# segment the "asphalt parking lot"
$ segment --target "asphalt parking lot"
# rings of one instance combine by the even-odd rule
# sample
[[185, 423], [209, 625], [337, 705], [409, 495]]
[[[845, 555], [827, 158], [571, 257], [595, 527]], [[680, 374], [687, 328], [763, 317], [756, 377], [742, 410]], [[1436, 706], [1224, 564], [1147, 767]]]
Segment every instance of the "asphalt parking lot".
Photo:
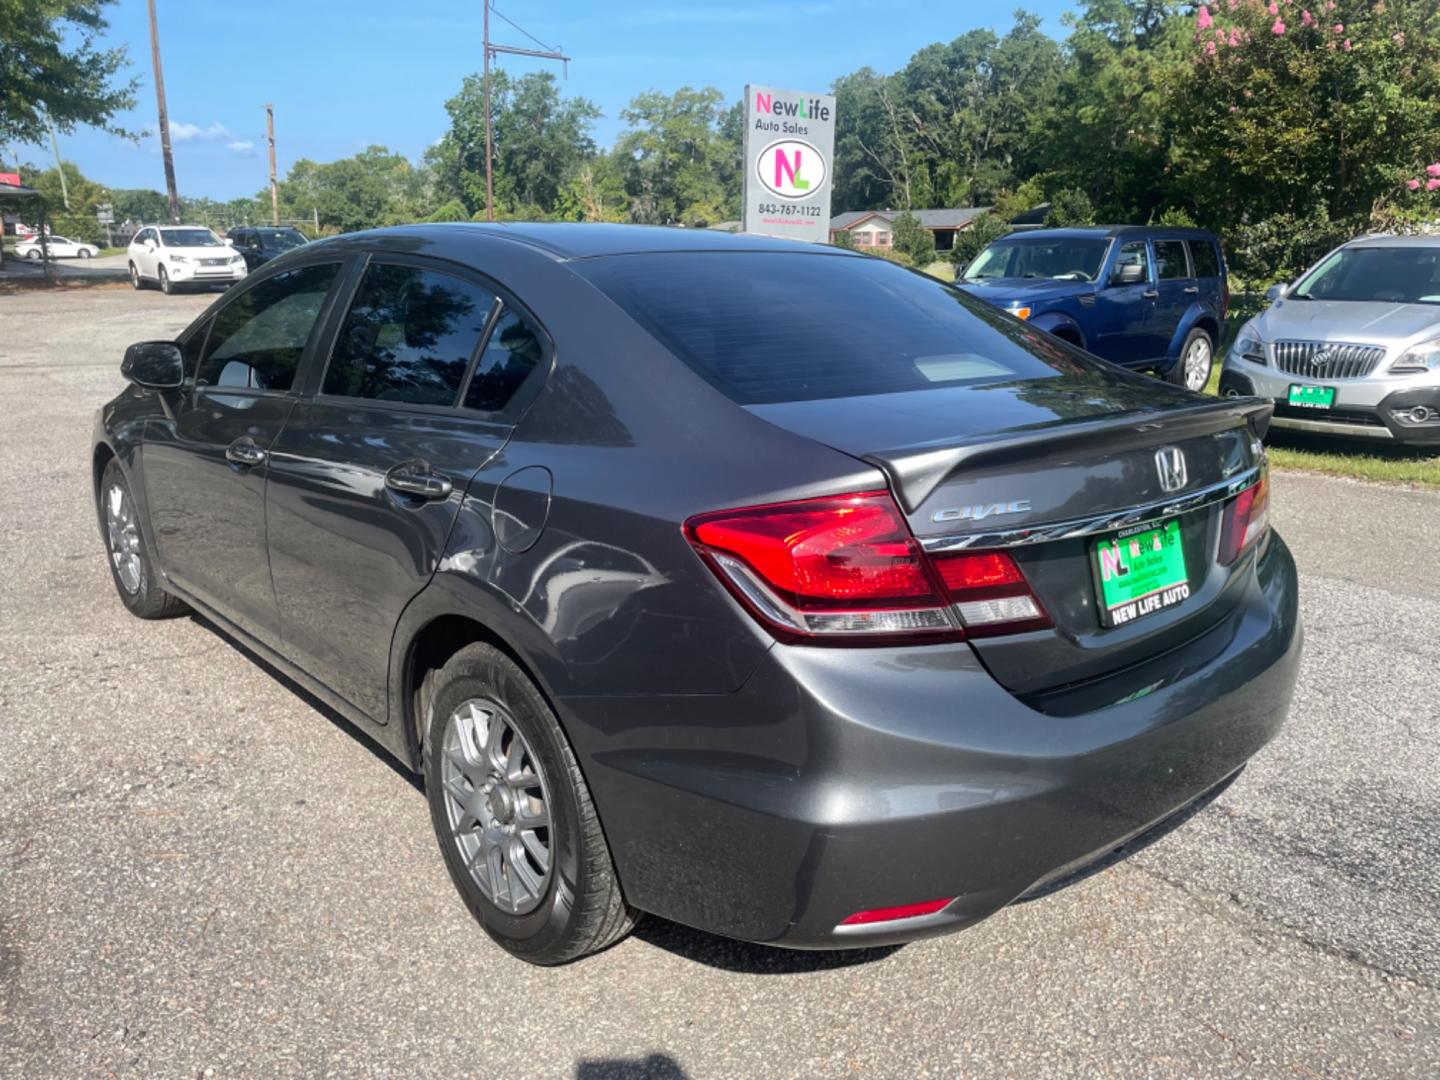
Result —
[[0, 295], [0, 966], [0, 1077], [503, 1076], [605, 1078], [1025, 1075], [1434, 1076], [1440, 1067], [1440, 607], [1440, 495], [1292, 474], [1275, 477], [1273, 513], [1301, 568], [1308, 653], [1289, 727], [1217, 801], [1152, 846], [1069, 888], [1007, 910], [962, 935], [873, 954], [796, 954], [746, 946], [653, 920], [611, 951], [568, 968], [541, 971], [507, 958], [469, 918], [440, 864], [421, 792], [364, 738], [197, 619], [139, 623], [115, 599], [89, 499], [89, 442], [93, 410], [122, 387], [117, 367], [125, 343], [174, 334], [212, 299], [104, 287]]

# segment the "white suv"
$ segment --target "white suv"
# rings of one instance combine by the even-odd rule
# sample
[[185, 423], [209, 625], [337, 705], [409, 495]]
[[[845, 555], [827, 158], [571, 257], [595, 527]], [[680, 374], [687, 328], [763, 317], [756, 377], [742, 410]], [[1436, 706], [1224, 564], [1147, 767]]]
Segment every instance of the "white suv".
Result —
[[189, 226], [146, 226], [136, 233], [128, 248], [130, 280], [135, 289], [143, 289], [147, 281], [155, 281], [167, 295], [182, 285], [228, 285], [245, 278], [247, 270], [243, 257], [228, 246], [210, 228]]

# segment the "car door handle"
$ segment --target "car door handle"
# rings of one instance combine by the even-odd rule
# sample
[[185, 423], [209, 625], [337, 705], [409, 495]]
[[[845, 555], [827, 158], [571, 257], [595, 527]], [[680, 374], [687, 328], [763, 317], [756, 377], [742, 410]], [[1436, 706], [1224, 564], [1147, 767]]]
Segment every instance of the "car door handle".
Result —
[[243, 437], [234, 441], [226, 448], [225, 455], [228, 461], [242, 466], [251, 467], [264, 463], [268, 456], [267, 451], [255, 444], [253, 440], [248, 437]]
[[1157, 299], [1159, 295], [1158, 291], [1151, 290], [1149, 291], [1142, 292], [1141, 297], [1147, 299]]
[[1185, 294], [1198, 295], [1199, 291], [1198, 286], [1185, 287], [1183, 291]]
[[427, 462], [417, 460], [402, 463], [389, 470], [385, 477], [385, 486], [393, 492], [429, 500], [437, 500], [447, 498], [452, 490], [451, 481], [443, 475], [434, 471]]

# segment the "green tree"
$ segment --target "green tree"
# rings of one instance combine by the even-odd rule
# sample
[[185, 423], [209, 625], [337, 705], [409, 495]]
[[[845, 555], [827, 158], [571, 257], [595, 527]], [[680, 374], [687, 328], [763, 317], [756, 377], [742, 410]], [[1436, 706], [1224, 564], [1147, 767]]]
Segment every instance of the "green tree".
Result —
[[613, 155], [630, 200], [629, 214], [632, 221], [653, 224], [681, 224], [703, 226], [726, 220], [727, 211], [734, 213], [722, 174], [730, 157], [726, 136], [720, 128], [725, 118], [722, 93], [714, 88], [695, 89], [687, 86], [670, 95], [652, 91], [638, 95], [620, 115], [629, 126], [619, 139]]
[[111, 201], [116, 222], [130, 221], [140, 223], [168, 222], [169, 209], [166, 194], [150, 189], [113, 189], [111, 193]]
[[1063, 188], [1056, 191], [1051, 197], [1049, 210], [1045, 218], [1045, 226], [1050, 227], [1088, 226], [1096, 224], [1095, 209], [1086, 193], [1076, 188]]
[[996, 240], [1012, 231], [1005, 217], [993, 211], [975, 217], [967, 228], [957, 233], [951, 255], [958, 275], [982, 251]]
[[[491, 109], [494, 185], [497, 217], [548, 217], [555, 216], [571, 174], [597, 154], [590, 130], [601, 114], [597, 106], [583, 97], [562, 97], [554, 73], [538, 71], [516, 79], [501, 70], [491, 75]], [[452, 125], [439, 144], [427, 154], [444, 198], [459, 198], [472, 213], [485, 210], [485, 114], [482, 76], [470, 75], [463, 82], [460, 92], [445, 104]]]
[[42, 143], [47, 136], [46, 115], [62, 131], [71, 131], [78, 124], [126, 134], [113, 124], [115, 115], [133, 105], [137, 80], [119, 81], [127, 62], [125, 48], [103, 49], [98, 42], [108, 27], [102, 13], [111, 0], [6, 0], [0, 4], [0, 143]]
[[893, 220], [893, 245], [895, 249], [907, 255], [915, 265], [924, 267], [935, 260], [935, 243], [934, 234], [922, 226], [918, 217], [906, 210]]
[[[22, 166], [22, 172], [29, 186], [40, 192], [44, 199], [48, 225], [54, 234], [91, 243], [102, 243], [105, 233], [95, 217], [97, 207], [110, 200], [109, 191], [98, 183], [86, 177], [71, 162], [63, 162], [65, 185], [63, 192], [59, 173], [54, 167], [40, 171], [29, 165]], [[68, 192], [68, 208], [64, 200]]]
[[[427, 177], [403, 156], [377, 144], [352, 157], [321, 164], [305, 158], [295, 162], [279, 186], [281, 219], [308, 220], [317, 214], [323, 228], [350, 231], [414, 221], [423, 216]], [[255, 215], [257, 220], [269, 221], [269, 189], [265, 189], [254, 198], [264, 209]]]

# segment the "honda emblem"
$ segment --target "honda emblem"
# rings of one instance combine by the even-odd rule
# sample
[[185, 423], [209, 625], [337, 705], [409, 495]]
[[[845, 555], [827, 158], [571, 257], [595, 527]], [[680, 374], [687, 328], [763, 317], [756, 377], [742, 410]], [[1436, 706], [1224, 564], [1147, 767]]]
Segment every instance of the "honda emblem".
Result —
[[1186, 461], [1183, 451], [1176, 447], [1163, 447], [1155, 453], [1155, 460], [1161, 486], [1166, 493], [1176, 492], [1185, 487], [1188, 479]]

